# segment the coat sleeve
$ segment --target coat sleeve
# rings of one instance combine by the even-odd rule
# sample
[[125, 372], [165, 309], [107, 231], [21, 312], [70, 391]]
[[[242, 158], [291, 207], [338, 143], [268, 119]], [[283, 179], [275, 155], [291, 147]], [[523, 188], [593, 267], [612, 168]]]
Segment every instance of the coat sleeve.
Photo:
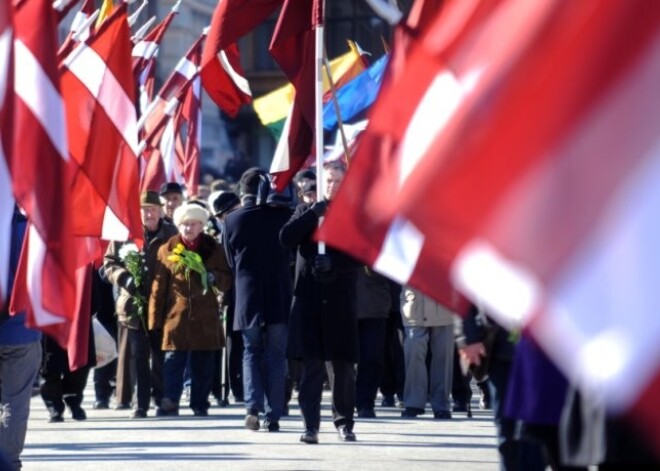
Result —
[[112, 241], [109, 245], [104, 256], [104, 261], [103, 266], [105, 273], [105, 275], [110, 283], [119, 286], [123, 286], [126, 280], [131, 275], [125, 267], [119, 256], [119, 250], [122, 246], [122, 242]]
[[168, 255], [168, 244], [163, 244], [158, 251], [157, 258], [154, 270], [154, 278], [152, 283], [151, 292], [149, 300], [148, 317], [148, 326], [149, 330], [162, 330], [165, 318], [165, 312], [169, 289], [171, 275], [171, 271], [166, 264], [166, 259]]
[[232, 272], [228, 263], [226, 253], [224, 247], [218, 243], [213, 255], [209, 261], [209, 270], [215, 275], [215, 285], [220, 291], [224, 292], [230, 289], [233, 283], [233, 277]]
[[294, 213], [281, 229], [279, 234], [280, 242], [285, 248], [292, 249], [296, 247], [311, 236], [318, 225], [319, 219], [315, 212], [311, 210], [309, 205], [303, 204], [297, 207]]

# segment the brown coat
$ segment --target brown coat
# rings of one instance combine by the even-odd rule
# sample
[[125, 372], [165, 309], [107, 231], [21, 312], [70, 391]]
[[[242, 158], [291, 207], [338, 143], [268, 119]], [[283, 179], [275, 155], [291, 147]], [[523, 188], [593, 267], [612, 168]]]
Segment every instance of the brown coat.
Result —
[[[220, 349], [224, 344], [224, 339], [217, 298], [211, 289], [204, 295], [200, 275], [192, 270], [187, 281], [183, 270], [175, 271], [175, 264], [167, 259], [176, 245], [182, 242], [181, 235], [176, 235], [170, 239], [159, 249], [153, 284], [149, 301], [149, 330], [163, 330], [163, 338], [162, 349], [168, 351], [208, 351]], [[232, 279], [223, 248], [210, 236], [202, 234], [198, 251], [208, 272], [214, 274], [216, 287], [221, 291], [225, 291], [231, 287]]]

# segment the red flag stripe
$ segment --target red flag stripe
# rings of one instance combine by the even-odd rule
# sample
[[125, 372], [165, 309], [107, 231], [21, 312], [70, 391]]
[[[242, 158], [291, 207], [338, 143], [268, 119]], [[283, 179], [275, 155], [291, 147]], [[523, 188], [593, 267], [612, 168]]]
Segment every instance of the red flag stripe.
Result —
[[221, 50], [217, 56], [221, 65], [223, 69], [228, 75], [231, 79], [234, 85], [245, 95], [251, 96], [252, 94], [247, 80], [244, 76], [237, 72], [232, 64], [228, 58], [226, 50]]

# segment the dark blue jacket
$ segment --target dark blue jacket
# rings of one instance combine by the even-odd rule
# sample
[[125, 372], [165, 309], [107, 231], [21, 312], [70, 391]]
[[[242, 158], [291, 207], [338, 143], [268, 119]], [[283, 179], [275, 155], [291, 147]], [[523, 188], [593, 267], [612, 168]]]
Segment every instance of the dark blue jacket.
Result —
[[223, 236], [223, 240], [228, 262], [234, 275], [234, 293], [235, 297], [234, 330], [243, 330], [259, 326], [269, 325], [287, 322], [292, 296], [292, 283], [289, 269], [292, 252], [279, 244], [279, 231], [290, 218], [292, 211], [288, 208], [263, 205], [252, 205], [232, 211], [226, 216]]
[[[5, 317], [3, 312], [2, 320], [0, 320], [0, 345], [19, 345], [31, 343], [40, 340], [41, 336], [40, 332], [25, 327], [25, 313], [23, 312], [13, 316]], [[8, 278], [8, 286], [4, 293], [8, 293], [7, 298], [13, 289], [17, 268], [27, 224], [27, 219], [16, 209], [12, 218], [11, 233], [11, 241]], [[3, 309], [8, 309], [9, 303], [8, 299], [6, 305]]]

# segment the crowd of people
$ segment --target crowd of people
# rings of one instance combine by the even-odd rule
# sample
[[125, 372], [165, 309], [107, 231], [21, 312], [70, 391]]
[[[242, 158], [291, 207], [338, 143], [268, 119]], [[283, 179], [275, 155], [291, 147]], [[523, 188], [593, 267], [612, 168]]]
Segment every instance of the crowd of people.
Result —
[[[493, 410], [502, 470], [585, 469], [594, 463], [611, 470], [621, 463], [657, 463], [642, 442], [629, 440], [618, 448], [597, 434], [632, 437], [625, 421], [609, 417], [598, 430], [581, 415], [589, 401], [572, 388], [530, 338], [517, 339], [489, 319], [484, 310], [473, 304], [468, 313], [455, 313], [410, 286], [400, 286], [346, 254], [314, 242], [313, 234], [341, 185], [346, 168], [334, 162], [322, 169], [323, 196], [317, 199], [317, 175], [311, 170], [302, 171], [285, 191], [274, 193], [268, 173], [256, 167], [246, 170], [235, 187], [219, 181], [189, 197], [178, 183], [166, 183], [157, 191], [145, 191], [140, 196], [144, 243], [139, 250], [133, 241], [112, 242], [93, 272], [92, 309], [96, 318], [116, 340], [118, 359], [93, 370], [95, 409], [130, 410], [130, 419], [145, 419], [153, 408], [156, 416], [178, 416], [182, 407], [189, 407], [195, 416], [208, 416], [212, 397], [221, 407], [229, 403], [229, 389], [234, 402], [245, 404], [245, 429], [279, 432], [281, 417], [286, 416], [295, 390], [302, 417], [301, 443], [317, 444], [321, 422], [321, 400], [324, 387], [331, 389], [333, 425], [341, 442], [357, 441], [355, 422], [375, 418], [378, 393], [383, 407], [398, 407], [402, 417], [413, 419], [428, 412], [438, 421], [450, 420], [457, 412], [471, 417], [472, 371], [481, 393], [479, 407]], [[33, 385], [38, 384], [52, 423], [64, 421], [67, 407], [73, 420], [86, 420], [87, 412], [82, 408], [83, 392], [94, 363], [92, 340], [89, 365], [71, 372], [66, 352], [51, 339], [25, 327], [23, 313], [9, 318], [6, 304], [0, 319], [0, 397], [3, 408], [0, 450], [13, 468], [19, 469]], [[9, 293], [24, 233], [25, 218], [16, 207], [12, 227]]]

